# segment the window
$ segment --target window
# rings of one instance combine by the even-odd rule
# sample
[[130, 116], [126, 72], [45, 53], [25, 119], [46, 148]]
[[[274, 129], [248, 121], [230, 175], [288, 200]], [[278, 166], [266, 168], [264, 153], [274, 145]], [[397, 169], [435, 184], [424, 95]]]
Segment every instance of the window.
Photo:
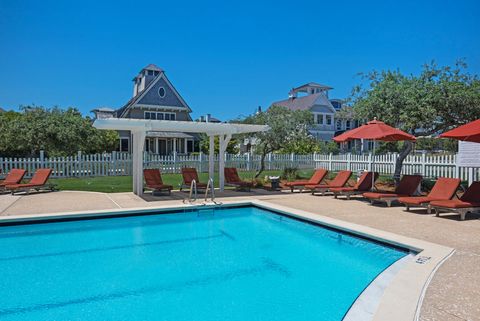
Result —
[[144, 117], [145, 119], [158, 120], [176, 120], [176, 114], [174, 113], [155, 112], [154, 112], [146, 111], [144, 113]]
[[159, 96], [162, 98], [164, 98], [166, 94], [166, 91], [164, 87], [160, 87], [158, 91]]
[[351, 122], [352, 121], [348, 120], [346, 122], [346, 129], [351, 129]]
[[315, 115], [317, 116], [317, 124], [322, 125], [323, 125], [324, 121], [323, 118], [323, 114], [319, 114]]
[[193, 140], [187, 140], [187, 153], [192, 153], [194, 151]]
[[153, 76], [154, 75], [154, 71], [152, 70], [148, 70], [148, 75]]
[[119, 151], [122, 152], [128, 152], [129, 150], [129, 139], [127, 138], [121, 138], [120, 141], [120, 147]]
[[331, 125], [332, 123], [332, 116], [330, 115], [326, 115], [326, 123], [327, 125]]
[[336, 130], [339, 131], [342, 129], [342, 122], [341, 120], [337, 120], [336, 123]]

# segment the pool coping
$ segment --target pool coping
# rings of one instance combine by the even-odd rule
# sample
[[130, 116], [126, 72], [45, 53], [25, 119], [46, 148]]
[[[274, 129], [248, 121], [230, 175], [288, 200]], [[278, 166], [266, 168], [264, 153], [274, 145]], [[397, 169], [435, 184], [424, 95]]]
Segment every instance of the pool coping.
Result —
[[360, 225], [285, 206], [275, 204], [260, 200], [249, 200], [247, 201], [227, 201], [220, 204], [183, 204], [179, 205], [171, 204], [158, 207], [139, 207], [114, 210], [110, 209], [104, 210], [78, 211], [70, 212], [7, 216], [0, 218], [0, 225], [37, 223], [48, 221], [68, 220], [125, 216], [155, 214], [175, 210], [179, 211], [198, 208], [237, 206], [246, 206], [251, 205], [270, 210], [289, 216], [355, 235], [382, 243], [390, 244], [396, 247], [404, 248], [413, 253], [414, 259], [408, 262], [398, 271], [384, 291], [372, 319], [374, 321], [386, 320], [393, 321], [418, 320], [423, 299], [427, 288], [437, 269], [456, 251], [452, 248]]

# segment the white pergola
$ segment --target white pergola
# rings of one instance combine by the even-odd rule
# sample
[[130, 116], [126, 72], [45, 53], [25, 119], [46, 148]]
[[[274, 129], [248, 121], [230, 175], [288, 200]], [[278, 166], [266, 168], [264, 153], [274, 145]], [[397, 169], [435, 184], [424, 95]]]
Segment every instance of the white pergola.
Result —
[[137, 119], [109, 118], [95, 120], [93, 126], [98, 129], [113, 130], [126, 130], [131, 132], [132, 136], [132, 162], [133, 190], [134, 194], [139, 195], [143, 194], [143, 157], [145, 140], [147, 132], [156, 132], [154, 131], [169, 132], [204, 133], [209, 136], [209, 177], [213, 179], [214, 173], [214, 137], [219, 135], [219, 184], [220, 190], [224, 191], [224, 173], [225, 161], [224, 156], [229, 141], [234, 134], [240, 134], [264, 131], [268, 130], [268, 126], [262, 125], [253, 125], [226, 123], [213, 123], [182, 121], [153, 120]]

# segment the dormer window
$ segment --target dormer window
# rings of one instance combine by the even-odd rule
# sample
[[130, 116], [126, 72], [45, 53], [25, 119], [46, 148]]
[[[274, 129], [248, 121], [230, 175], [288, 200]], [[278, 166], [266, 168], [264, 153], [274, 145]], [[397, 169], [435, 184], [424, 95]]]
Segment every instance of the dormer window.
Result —
[[166, 91], [164, 87], [160, 87], [158, 91], [159, 96], [162, 98], [164, 98], [166, 94]]

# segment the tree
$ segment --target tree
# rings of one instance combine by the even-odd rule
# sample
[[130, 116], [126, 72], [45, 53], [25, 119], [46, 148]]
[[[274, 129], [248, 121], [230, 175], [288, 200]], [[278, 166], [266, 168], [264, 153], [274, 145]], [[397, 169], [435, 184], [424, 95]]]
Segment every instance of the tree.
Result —
[[330, 141], [319, 141], [312, 136], [308, 136], [306, 137], [300, 137], [296, 140], [284, 145], [278, 152], [281, 153], [307, 154], [316, 153], [328, 154], [330, 153], [334, 154], [338, 154], [340, 150], [337, 143]]
[[65, 156], [72, 155], [80, 150], [89, 153], [94, 153], [114, 150], [118, 144], [118, 134], [114, 131], [108, 131], [98, 130], [92, 126], [92, 120], [88, 117], [84, 117], [76, 108], [68, 108], [64, 110], [57, 107], [51, 108], [32, 106], [21, 106], [21, 112], [8, 112], [0, 114], [0, 155], [14, 157], [33, 157], [39, 155], [40, 150], [44, 150], [49, 156]]
[[[401, 129], [416, 136], [427, 136], [434, 135], [467, 122], [480, 118], [480, 81], [476, 75], [472, 75], [467, 72], [467, 66], [464, 61], [458, 61], [453, 67], [447, 66], [439, 67], [434, 62], [424, 65], [420, 75], [404, 75], [398, 70], [394, 71], [388, 70], [379, 72], [374, 71], [362, 76], [363, 83], [355, 87], [352, 94], [353, 109], [355, 117], [360, 120], [370, 120], [376, 117], [390, 125]], [[396, 163], [394, 177], [398, 181], [404, 161], [413, 148], [413, 144], [407, 141], [403, 143]]]
[[270, 153], [281, 150], [283, 148], [288, 148], [300, 141], [304, 141], [309, 140], [311, 136], [308, 132], [308, 127], [313, 123], [312, 114], [308, 111], [293, 111], [283, 107], [277, 106], [273, 106], [264, 112], [260, 112], [245, 118], [242, 122], [248, 124], [267, 125], [271, 128], [265, 132], [259, 132], [252, 135], [257, 139], [256, 150], [261, 156], [260, 168], [256, 173], [255, 178], [259, 177], [265, 168], [265, 157]]
[[[210, 142], [209, 138], [210, 137], [205, 134], [201, 134], [200, 146], [200, 150], [204, 153], [208, 155], [210, 147]], [[229, 142], [226, 149], [226, 152], [230, 154], [237, 154], [239, 151], [238, 142], [236, 138], [232, 138]], [[219, 152], [219, 137], [215, 135], [214, 142], [214, 151], [217, 155]]]

